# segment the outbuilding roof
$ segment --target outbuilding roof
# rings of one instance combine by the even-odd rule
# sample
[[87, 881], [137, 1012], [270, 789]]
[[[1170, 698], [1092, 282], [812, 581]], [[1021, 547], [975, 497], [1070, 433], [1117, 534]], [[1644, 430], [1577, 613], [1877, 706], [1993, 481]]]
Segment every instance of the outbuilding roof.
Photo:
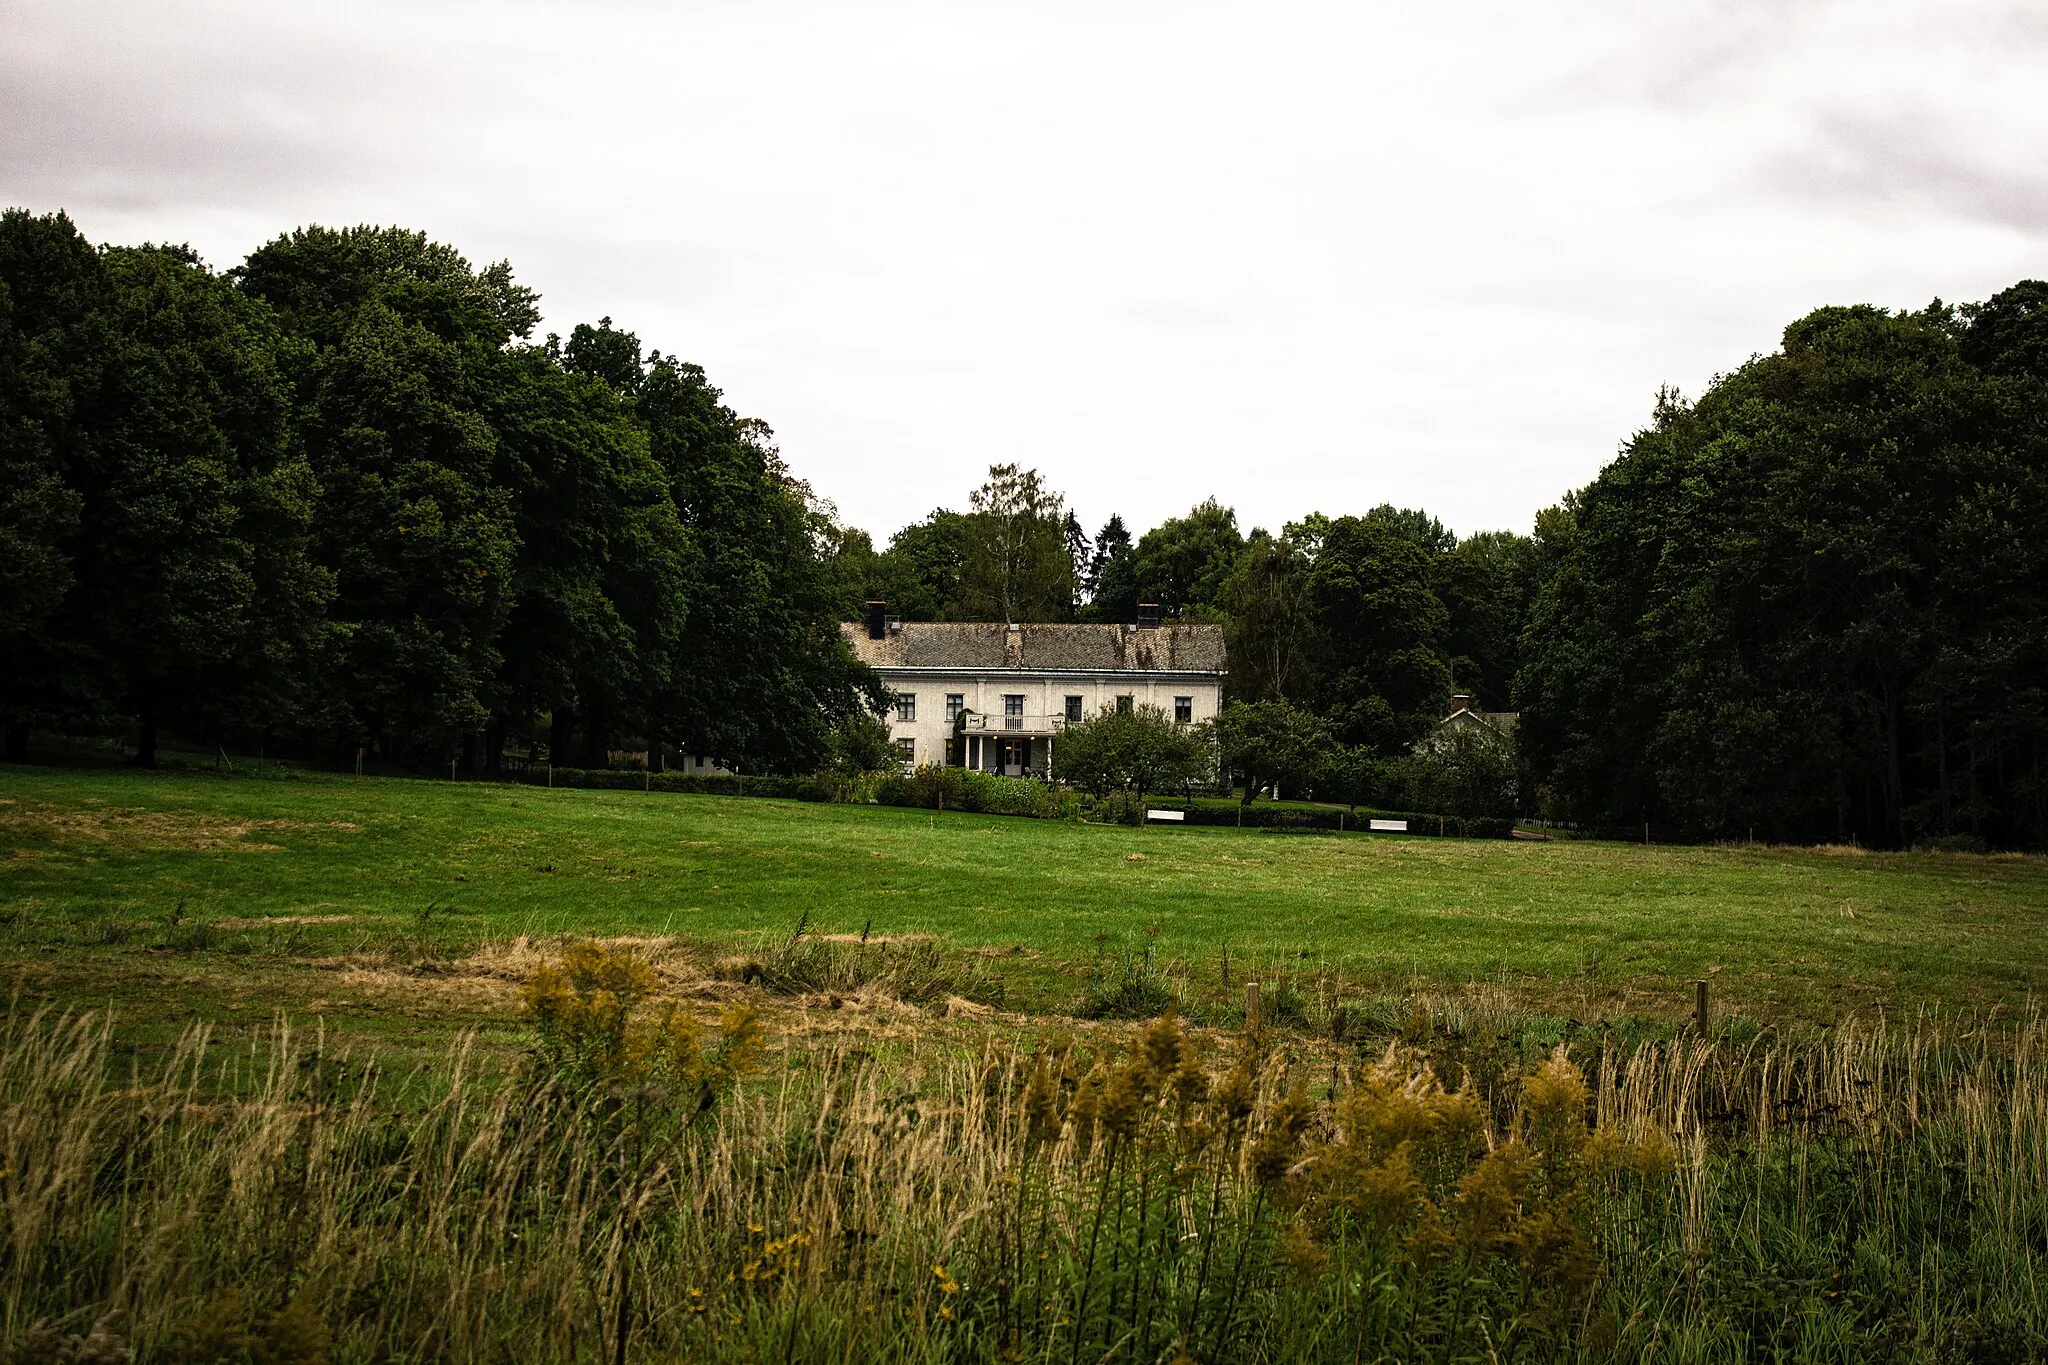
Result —
[[1167, 624], [1141, 629], [1123, 625], [1063, 624], [1025, 624], [1013, 627], [997, 622], [907, 622], [892, 626], [880, 639], [872, 638], [864, 623], [843, 623], [842, 630], [858, 658], [872, 667], [906, 669], [928, 668], [1021, 669], [1040, 671], [1099, 671], [1224, 672], [1225, 654], [1222, 626], [1210, 624]]

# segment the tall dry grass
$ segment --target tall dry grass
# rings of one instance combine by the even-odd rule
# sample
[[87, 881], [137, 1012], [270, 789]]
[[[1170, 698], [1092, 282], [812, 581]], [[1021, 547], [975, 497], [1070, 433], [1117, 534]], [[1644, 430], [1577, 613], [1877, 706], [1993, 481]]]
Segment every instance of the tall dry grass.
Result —
[[2048, 1033], [2039, 1017], [1981, 1025], [1863, 1023], [1799, 1041], [1766, 1036], [1739, 1048], [1701, 1038], [1599, 1049], [1492, 1078], [1414, 1047], [1353, 1050], [1339, 1064], [1276, 1040], [1193, 1036], [1170, 1022], [1017, 1048], [996, 1035], [977, 1051], [925, 1042], [879, 1056], [855, 1035], [769, 1042], [753, 1080], [714, 1092], [646, 1075], [568, 1078], [557, 1063], [483, 1075], [462, 1047], [442, 1066], [401, 1078], [284, 1025], [232, 1043], [196, 1027], [146, 1073], [120, 1064], [105, 1017], [12, 1013], [0, 1027], [0, 1332], [16, 1359], [102, 1359], [123, 1342], [145, 1360], [1360, 1360], [1365, 1359], [2038, 1360], [2048, 1328]]

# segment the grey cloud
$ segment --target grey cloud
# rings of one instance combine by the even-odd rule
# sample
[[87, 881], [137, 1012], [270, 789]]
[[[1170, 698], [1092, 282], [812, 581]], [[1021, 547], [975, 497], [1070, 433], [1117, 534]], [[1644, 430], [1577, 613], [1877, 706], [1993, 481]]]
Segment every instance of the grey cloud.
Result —
[[[2048, 170], [2020, 172], [1985, 164], [1970, 132], [1929, 113], [1873, 115], [1837, 112], [1819, 117], [1807, 145], [1766, 158], [1756, 174], [1756, 184], [1768, 192], [1806, 203], [1837, 206], [1848, 204], [1890, 209], [1909, 207], [2014, 228], [2030, 235], [2048, 234]], [[2045, 164], [2039, 155], [2027, 158], [2035, 167]]]

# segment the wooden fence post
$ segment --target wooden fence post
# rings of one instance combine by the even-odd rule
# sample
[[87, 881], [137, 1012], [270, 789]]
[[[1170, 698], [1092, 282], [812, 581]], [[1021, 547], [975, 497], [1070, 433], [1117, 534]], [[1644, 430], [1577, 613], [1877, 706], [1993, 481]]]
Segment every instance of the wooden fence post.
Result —
[[1709, 981], [1703, 978], [1696, 981], [1695, 1020], [1699, 1032], [1703, 1038], [1708, 1034], [1710, 1018], [1710, 988]]
[[1251, 1032], [1258, 1030], [1260, 1019], [1260, 987], [1258, 982], [1254, 980], [1245, 983], [1245, 999], [1246, 1031]]

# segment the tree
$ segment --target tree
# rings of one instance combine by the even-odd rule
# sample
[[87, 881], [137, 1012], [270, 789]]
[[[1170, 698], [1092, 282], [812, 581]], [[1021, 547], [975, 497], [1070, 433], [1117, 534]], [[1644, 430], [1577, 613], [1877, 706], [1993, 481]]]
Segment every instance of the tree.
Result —
[[1424, 741], [1408, 764], [1412, 800], [1421, 811], [1464, 819], [1514, 817], [1517, 794], [1517, 770], [1513, 742], [1489, 723], [1477, 722], [1446, 726]]
[[1052, 749], [1053, 775], [1057, 780], [1085, 788], [1099, 797], [1111, 790], [1127, 791], [1140, 803], [1147, 793], [1207, 780], [1215, 771], [1213, 751], [1204, 728], [1177, 724], [1160, 708], [1144, 705], [1123, 709], [1110, 703], [1095, 716], [1063, 728]]
[[4, 722], [6, 761], [25, 762], [32, 723], [59, 701], [49, 677], [49, 649], [38, 633], [72, 587], [71, 542], [84, 504], [72, 478], [80, 452], [71, 383], [93, 351], [105, 281], [99, 257], [63, 213], [39, 217], [12, 208], [0, 217], [0, 722]]
[[550, 751], [556, 762], [603, 766], [615, 735], [623, 728], [658, 742], [658, 700], [669, 691], [683, 662], [691, 548], [663, 472], [629, 406], [640, 385], [638, 338], [612, 331], [607, 318], [601, 330], [579, 326], [566, 357], [554, 347], [513, 347], [500, 354], [486, 391], [485, 413], [497, 437], [496, 485], [512, 493], [517, 547], [511, 570], [511, 605], [496, 650], [503, 662], [491, 692], [483, 765], [493, 770], [509, 726], [546, 711], [553, 724]]
[[1448, 615], [1429, 585], [1430, 561], [1412, 541], [1379, 523], [1353, 516], [1330, 521], [1307, 577], [1308, 602], [1316, 633], [1317, 705], [1344, 742], [1371, 746], [1383, 754], [1404, 751], [1438, 719], [1449, 692], [1450, 672], [1441, 648]]
[[633, 404], [648, 433], [651, 453], [668, 480], [672, 500], [689, 535], [689, 580], [693, 585], [682, 630], [683, 659], [649, 722], [658, 732], [740, 771], [809, 772], [823, 760], [832, 732], [849, 718], [879, 709], [884, 695], [877, 675], [854, 658], [838, 628], [839, 614], [827, 552], [833, 523], [805, 484], [789, 475], [766, 424], [734, 414], [699, 367], [655, 352]]
[[1354, 815], [1361, 804], [1400, 805], [1405, 794], [1400, 789], [1400, 770], [1405, 760], [1382, 756], [1367, 747], [1333, 743], [1322, 752], [1310, 779], [1318, 799], [1345, 803]]
[[1513, 680], [1521, 664], [1521, 638], [1543, 575], [1536, 543], [1530, 538], [1502, 530], [1468, 536], [1433, 562], [1430, 585], [1446, 609], [1445, 651], [1449, 656], [1454, 688], [1474, 695], [1488, 710], [1509, 709]]
[[886, 550], [877, 556], [867, 597], [888, 602], [892, 613], [912, 622], [958, 618], [967, 536], [967, 520], [962, 514], [937, 508], [923, 520], [902, 528], [891, 540]]
[[1240, 811], [1249, 804], [1258, 790], [1269, 785], [1277, 789], [1305, 785], [1332, 743], [1328, 727], [1314, 714], [1278, 700], [1233, 704], [1224, 708], [1213, 722], [1217, 743], [1225, 768], [1244, 774]]
[[988, 480], [970, 496], [961, 579], [961, 605], [970, 616], [989, 617], [1013, 623], [1070, 620], [1075, 597], [1074, 561], [1069, 557], [1063, 497], [1046, 486], [1038, 472], [1007, 464], [991, 466]]
[[1136, 546], [1136, 571], [1139, 601], [1158, 603], [1167, 615], [1206, 618], [1221, 614], [1226, 585], [1244, 545], [1234, 512], [1209, 498], [1182, 517], [1168, 519], [1141, 537]]
[[81, 509], [67, 556], [73, 581], [44, 628], [46, 674], [73, 716], [99, 711], [129, 714], [138, 720], [138, 764], [154, 764], [159, 727], [176, 722], [209, 738], [290, 720], [300, 699], [295, 685], [318, 643], [329, 582], [307, 556], [312, 492], [307, 468], [291, 439], [289, 388], [278, 372], [279, 338], [266, 312], [240, 296], [185, 248], [142, 247], [101, 252], [95, 343], [67, 375], [74, 454], [66, 476]]
[[889, 725], [872, 715], [856, 714], [843, 720], [832, 733], [828, 754], [829, 765], [833, 772], [850, 779], [872, 772], [889, 771], [901, 765], [901, 754], [891, 737]]
[[1309, 560], [1290, 540], [1254, 533], [1223, 591], [1232, 698], [1248, 702], [1300, 700], [1315, 692], [1314, 662], [1315, 638], [1308, 589]]
[[1912, 314], [1865, 307], [1821, 309], [1787, 327], [1781, 348], [1718, 380], [1694, 405], [1661, 393], [1650, 423], [1538, 539], [1556, 569], [1537, 600], [1517, 692], [1533, 774], [1583, 823], [1656, 827], [1697, 836], [1844, 839], [1895, 846], [1937, 836], [2034, 847], [2048, 841], [2042, 782], [2048, 715], [2039, 680], [2048, 664], [2048, 555], [2038, 529], [2048, 521], [2048, 393], [2026, 367], [2033, 312], [2023, 292], [1961, 313], [1938, 304]]
[[1102, 623], [1122, 624], [1135, 621], [1140, 595], [1133, 539], [1120, 516], [1113, 514], [1098, 533], [1091, 553], [1085, 584], [1089, 620]]
[[1431, 560], [1450, 554], [1458, 544], [1457, 538], [1443, 526], [1438, 518], [1420, 509], [1398, 508], [1390, 504], [1381, 504], [1366, 513], [1361, 520], [1387, 530], [1412, 544]]
[[424, 759], [485, 725], [501, 661], [498, 648], [512, 605], [511, 581], [517, 553], [517, 498], [499, 482], [497, 438], [487, 412], [501, 349], [529, 332], [538, 315], [533, 292], [513, 283], [508, 264], [474, 271], [456, 250], [399, 228], [308, 228], [267, 243], [235, 273], [243, 292], [275, 308], [287, 330], [308, 342], [296, 364], [298, 424], [318, 484], [318, 559], [335, 583], [336, 644], [320, 687], [329, 701], [326, 720], [344, 738], [367, 737]]

